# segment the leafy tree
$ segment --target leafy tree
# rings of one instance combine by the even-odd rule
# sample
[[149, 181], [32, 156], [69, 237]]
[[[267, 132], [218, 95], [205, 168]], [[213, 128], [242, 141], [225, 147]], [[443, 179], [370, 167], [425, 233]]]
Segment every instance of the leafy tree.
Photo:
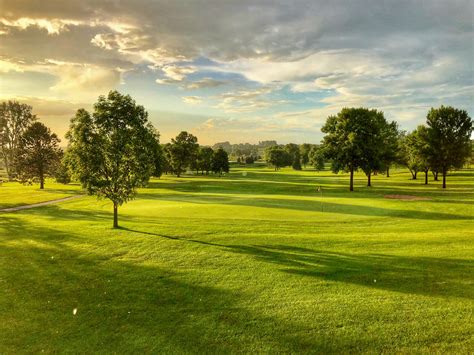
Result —
[[343, 108], [337, 115], [328, 117], [325, 124], [322, 128], [322, 132], [326, 134], [324, 138], [324, 142], [326, 157], [332, 160], [332, 170], [336, 173], [342, 171], [350, 171], [350, 191], [353, 191], [353, 178], [354, 172], [361, 168], [366, 174], [368, 178], [368, 186], [371, 186], [370, 177], [372, 172], [381, 168], [381, 147], [383, 143], [381, 131], [386, 123], [383, 113], [376, 110], [371, 110], [364, 108]]
[[174, 173], [179, 177], [192, 162], [196, 155], [199, 146], [197, 143], [197, 137], [183, 130], [177, 137], [172, 139], [171, 145], [168, 147], [169, 161], [170, 164]]
[[314, 147], [313, 145], [309, 154], [309, 163], [318, 171], [324, 170], [325, 163], [325, 159], [324, 155], [325, 155], [323, 147], [317, 147], [315, 144]]
[[118, 207], [135, 196], [137, 187], [145, 185], [155, 169], [156, 137], [155, 131], [148, 119], [148, 115], [143, 106], [138, 105], [129, 95], [123, 95], [116, 91], [112, 91], [106, 96], [100, 96], [94, 107], [94, 111], [92, 115], [83, 109], [78, 110], [75, 117], [71, 121], [70, 129], [67, 135], [69, 145], [67, 153], [71, 170], [81, 183], [87, 190], [89, 194], [107, 198], [112, 201], [114, 214], [113, 228], [118, 228]]
[[431, 149], [431, 161], [441, 171], [443, 178], [443, 188], [446, 188], [446, 177], [449, 170], [462, 168], [465, 161], [470, 155], [471, 151], [470, 140], [473, 129], [473, 121], [466, 111], [454, 108], [450, 106], [442, 106], [437, 109], [432, 108], [427, 114], [428, 138]]
[[203, 176], [205, 171], [207, 176], [212, 169], [214, 150], [210, 147], [200, 147], [198, 151], [198, 169], [201, 170]]
[[291, 143], [290, 143], [285, 146], [285, 150], [288, 152], [289, 164], [287, 165], [291, 165], [294, 170], [302, 170], [301, 163], [301, 158], [299, 146], [295, 144]]
[[59, 163], [56, 167], [56, 168], [54, 172], [54, 176], [57, 182], [60, 183], [65, 184], [69, 184], [71, 181], [71, 176], [68, 165], [67, 161], [64, 157]]
[[382, 133], [383, 144], [381, 147], [382, 150], [381, 155], [381, 159], [382, 167], [385, 171], [387, 177], [391, 176], [390, 175], [390, 166], [397, 161], [399, 144], [398, 144], [400, 133], [398, 128], [398, 124], [394, 121], [383, 126]]
[[422, 162], [418, 153], [416, 149], [416, 138], [413, 132], [407, 134], [402, 134], [399, 141], [399, 163], [406, 166], [409, 170], [412, 176], [413, 181], [417, 179], [417, 175], [420, 170], [422, 170]]
[[428, 176], [431, 165], [431, 156], [432, 156], [430, 143], [429, 141], [428, 130], [426, 126], [420, 125], [409, 135], [408, 143], [411, 144], [411, 148], [412, 154], [416, 157], [415, 159], [418, 165], [418, 170], [425, 172], [425, 184], [428, 184]]
[[44, 189], [45, 176], [54, 172], [60, 161], [62, 152], [58, 145], [60, 141], [55, 133], [51, 133], [50, 129], [40, 122], [35, 122], [27, 128], [25, 132], [21, 135], [17, 151], [16, 164], [16, 170], [22, 182], [39, 180], [40, 185], [40, 189]]
[[169, 174], [174, 174], [174, 172], [170, 162], [171, 160], [171, 143], [167, 143], [163, 145], [162, 146], [163, 155], [162, 168], [164, 173], [166, 174], [171, 173]]
[[304, 166], [302, 167], [306, 167], [307, 164], [310, 163], [310, 153], [313, 147], [313, 145], [312, 144], [304, 143], [305, 144], [301, 144], [299, 148], [300, 148], [301, 164]]
[[246, 156], [245, 159], [245, 164], [253, 164], [255, 161], [256, 159], [257, 158], [252, 155], [248, 155], [250, 156]]
[[7, 174], [10, 180], [15, 177], [15, 162], [20, 141], [22, 135], [32, 123], [36, 120], [36, 116], [32, 114], [32, 107], [28, 105], [20, 103], [16, 101], [10, 101], [0, 104], [0, 149]]
[[222, 148], [218, 148], [213, 154], [212, 163], [212, 171], [217, 174], [222, 175], [223, 172], [229, 173], [229, 164], [228, 153], [224, 150]]
[[159, 132], [154, 129], [153, 128], [155, 140], [152, 142], [154, 146], [154, 169], [152, 174], [153, 176], [158, 178], [162, 175], [166, 168], [166, 161], [164, 152], [162, 147], [159, 142], [159, 138], [160, 138]]
[[292, 157], [291, 156], [286, 149], [283, 148], [278, 146], [270, 146], [265, 150], [265, 154], [266, 160], [269, 164], [273, 165], [275, 169], [275, 171], [280, 169], [282, 167], [290, 165], [292, 161]]

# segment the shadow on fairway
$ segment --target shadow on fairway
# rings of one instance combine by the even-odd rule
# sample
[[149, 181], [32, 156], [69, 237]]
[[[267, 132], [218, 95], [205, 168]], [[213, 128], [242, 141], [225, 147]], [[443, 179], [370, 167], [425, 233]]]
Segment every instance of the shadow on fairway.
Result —
[[[180, 202], [196, 204], [209, 204], [232, 205], [295, 210], [303, 211], [331, 213], [379, 217], [383, 216], [400, 218], [415, 219], [440, 220], [469, 220], [473, 217], [469, 215], [461, 215], [439, 212], [434, 212], [418, 210], [408, 210], [389, 208], [376, 207], [363, 205], [356, 205], [328, 202], [323, 199], [323, 202], [316, 200], [280, 199], [276, 198], [259, 198], [230, 196], [215, 194], [170, 194], [154, 195], [140, 194], [139, 198], [144, 199], [150, 198], [176, 202]], [[413, 201], [405, 201], [401, 203], [413, 203]]]
[[123, 229], [134, 233], [221, 248], [234, 253], [249, 255], [260, 261], [271, 263], [281, 266], [281, 271], [295, 275], [307, 277], [354, 284], [372, 288], [383, 289], [398, 292], [431, 296], [454, 297], [474, 299], [474, 285], [469, 282], [474, 272], [474, 261], [441, 258], [421, 257], [407, 257], [394, 255], [376, 254], [355, 254], [341, 253], [282, 245], [228, 245], [132, 229], [124, 228]]
[[[15, 238], [1, 239], [0, 258], [3, 262], [1, 277], [3, 298], [1, 319], [5, 320], [9, 327], [4, 327], [0, 338], [3, 350], [14, 353], [27, 349], [32, 352], [75, 352], [92, 353], [97, 351], [115, 353], [152, 352], [177, 353], [206, 353], [251, 352], [257, 346], [262, 351], [299, 352], [315, 351], [328, 352], [374, 348], [373, 342], [347, 339], [341, 342], [329, 333], [316, 336], [295, 332], [299, 324], [258, 313], [256, 309], [248, 308], [247, 295], [215, 287], [204, 285], [198, 274], [162, 268], [154, 264], [126, 258], [127, 252], [110, 253], [110, 249], [101, 249], [100, 244], [86, 245], [80, 236], [34, 225], [14, 216], [0, 216], [0, 226], [12, 232], [23, 233], [28, 240], [18, 242]], [[116, 239], [121, 235], [102, 236], [100, 242], [120, 246]], [[77, 309], [77, 314], [73, 316], [73, 309]]]

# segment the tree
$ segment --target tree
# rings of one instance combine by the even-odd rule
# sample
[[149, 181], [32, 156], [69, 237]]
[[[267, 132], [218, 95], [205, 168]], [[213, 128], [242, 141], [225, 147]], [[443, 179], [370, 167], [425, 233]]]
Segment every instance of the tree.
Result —
[[163, 155], [162, 168], [164, 173], [166, 174], [171, 173], [169, 174], [174, 174], [174, 172], [170, 162], [171, 160], [171, 143], [167, 143], [163, 145], [162, 146]]
[[63, 158], [56, 167], [54, 172], [54, 176], [57, 182], [63, 184], [69, 184], [71, 181], [71, 175], [68, 166], [67, 160], [63, 157]]
[[285, 146], [285, 150], [288, 152], [289, 164], [287, 165], [291, 165], [294, 170], [302, 170], [301, 164], [301, 160], [300, 149], [298, 145], [291, 143], [290, 143]]
[[425, 173], [425, 184], [428, 184], [428, 176], [431, 165], [430, 158], [432, 156], [431, 151], [431, 147], [429, 142], [428, 131], [427, 127], [420, 125], [411, 133], [408, 136], [407, 142], [411, 145], [410, 149], [412, 154], [417, 165], [417, 169]]
[[16, 160], [16, 170], [22, 182], [34, 180], [38, 180], [40, 184], [40, 189], [44, 189], [45, 176], [54, 172], [55, 168], [59, 165], [62, 154], [62, 152], [58, 145], [60, 141], [55, 133], [51, 133], [50, 129], [40, 122], [36, 122], [29, 126], [26, 130], [20, 137]]
[[221, 176], [223, 172], [229, 173], [229, 166], [228, 153], [224, 150], [221, 147], [214, 152], [212, 160], [212, 171], [217, 174], [218, 172], [220, 176]]
[[36, 116], [32, 114], [32, 107], [28, 105], [20, 103], [16, 101], [9, 101], [0, 104], [0, 148], [6, 171], [10, 180], [15, 177], [15, 160], [17, 155], [20, 142], [20, 138], [29, 126], [36, 120]]
[[204, 171], [205, 172], [207, 176], [212, 169], [214, 150], [210, 147], [200, 147], [198, 151], [198, 169], [201, 170], [202, 175], [204, 175]]
[[420, 170], [422, 170], [422, 163], [420, 159], [420, 156], [416, 150], [416, 138], [413, 132], [407, 134], [403, 133], [400, 137], [399, 144], [399, 163], [406, 166], [409, 170], [412, 176], [413, 181], [417, 179], [417, 175]]
[[191, 163], [195, 157], [199, 146], [197, 143], [197, 137], [183, 130], [176, 138], [172, 139], [171, 145], [168, 147], [169, 157], [169, 162], [171, 166], [174, 173], [179, 177]]
[[252, 155], [249, 155], [245, 157], [245, 164], [253, 164], [255, 162], [256, 158], [256, 157]]
[[94, 111], [92, 115], [83, 109], [78, 110], [75, 117], [71, 121], [70, 128], [67, 134], [69, 145], [67, 152], [71, 170], [89, 194], [108, 199], [112, 201], [114, 214], [113, 228], [118, 228], [118, 207], [135, 196], [137, 187], [143, 186], [147, 183], [155, 168], [155, 162], [156, 136], [154, 128], [148, 120], [148, 115], [143, 106], [138, 105], [129, 95], [123, 95], [116, 91], [112, 91], [106, 96], [100, 96], [94, 107]]
[[431, 161], [441, 171], [443, 178], [443, 188], [446, 188], [446, 177], [449, 170], [462, 168], [465, 161], [470, 155], [471, 151], [470, 140], [473, 128], [473, 121], [466, 111], [454, 108], [450, 106], [442, 106], [437, 109], [431, 108], [427, 116], [428, 136], [429, 144], [431, 148]]
[[386, 122], [382, 112], [375, 110], [371, 110], [364, 108], [343, 108], [337, 115], [328, 117], [325, 124], [321, 129], [324, 134], [324, 142], [326, 157], [332, 160], [332, 170], [336, 173], [342, 171], [350, 171], [350, 191], [353, 191], [353, 178], [354, 172], [360, 168], [366, 173], [368, 180], [368, 186], [371, 186], [370, 176], [372, 172], [380, 169], [381, 163], [381, 148], [383, 141], [381, 131]]
[[292, 161], [292, 158], [290, 154], [285, 149], [278, 146], [269, 146], [265, 151], [265, 158], [268, 163], [274, 166], [275, 170], [276, 171], [282, 167], [290, 165]]
[[386, 177], [390, 177], [390, 165], [397, 161], [399, 144], [398, 144], [400, 133], [398, 128], [398, 124], [394, 121], [385, 125], [382, 130], [383, 140], [383, 144], [381, 147], [382, 150], [381, 155], [381, 159], [382, 167], [385, 171]]
[[304, 166], [302, 167], [306, 167], [307, 164], [310, 163], [310, 153], [313, 147], [313, 145], [312, 144], [304, 143], [305, 144], [301, 144], [299, 148], [300, 148], [301, 164]]
[[309, 154], [309, 163], [318, 171], [324, 170], [325, 161], [324, 156], [324, 151], [323, 147], [318, 147], [314, 145], [314, 147], [313, 145]]
[[154, 145], [153, 149], [154, 153], [154, 169], [152, 175], [153, 176], [158, 178], [162, 175], [166, 168], [166, 161], [164, 153], [163, 148], [160, 144], [160, 136], [159, 132], [155, 129], [153, 127], [153, 132], [155, 139], [156, 140], [152, 141], [153, 145]]

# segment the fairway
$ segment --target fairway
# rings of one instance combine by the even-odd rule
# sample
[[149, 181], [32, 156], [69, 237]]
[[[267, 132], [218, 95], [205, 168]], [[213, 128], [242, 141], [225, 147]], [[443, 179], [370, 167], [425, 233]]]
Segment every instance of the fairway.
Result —
[[[147, 188], [140, 189], [137, 198], [119, 208], [119, 230], [112, 229], [112, 203], [87, 196], [65, 202], [12, 213], [0, 213], [0, 354], [47, 352], [115, 353], [340, 352], [413, 352], [468, 353], [474, 349], [473, 303], [474, 295], [474, 169], [465, 169], [448, 175], [448, 187], [444, 192], [439, 181], [423, 185], [424, 177], [412, 181], [406, 169], [392, 170], [390, 179], [381, 174], [372, 178], [373, 187], [367, 188], [364, 174], [356, 174], [354, 192], [348, 192], [348, 175], [322, 171], [282, 169], [277, 172], [263, 164], [254, 164], [249, 167], [235, 166], [224, 177], [184, 175], [180, 178], [169, 176], [151, 180]], [[61, 185], [48, 180], [44, 191], [14, 183], [4, 183], [0, 188], [1, 208], [40, 202], [82, 193], [78, 185]], [[409, 195], [423, 198], [413, 200], [389, 199], [385, 195]]]

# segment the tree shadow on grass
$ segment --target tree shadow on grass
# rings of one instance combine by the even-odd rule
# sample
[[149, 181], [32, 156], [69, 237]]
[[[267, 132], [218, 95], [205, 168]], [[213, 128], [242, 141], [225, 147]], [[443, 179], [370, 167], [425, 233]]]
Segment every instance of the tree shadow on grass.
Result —
[[[1, 327], [0, 342], [4, 351], [13, 353], [25, 351], [34, 352], [104, 352], [113, 353], [149, 352], [218, 353], [260, 351], [299, 352], [318, 351], [322, 352], [373, 348], [373, 344], [359, 342], [349, 338], [344, 342], [336, 341], [331, 334], [321, 334], [317, 337], [296, 332], [299, 325], [289, 320], [276, 319], [269, 315], [259, 314], [257, 309], [245, 307], [248, 295], [233, 291], [210, 286], [208, 281], [203, 283], [199, 275], [189, 271], [185, 273], [158, 266], [147, 258], [141, 261], [133, 258], [127, 258], [127, 254], [111, 254], [111, 249], [83, 249], [80, 244], [72, 244], [82, 238], [73, 232], [65, 232], [33, 225], [20, 218], [10, 216], [8, 223], [15, 223], [17, 230], [28, 235], [29, 241], [12, 238], [4, 242], [0, 251], [0, 278], [2, 282]], [[115, 240], [112, 236], [107, 243], [113, 244]]]
[[381, 254], [351, 254], [284, 245], [228, 245], [150, 232], [124, 228], [125, 230], [136, 233], [163, 238], [221, 248], [227, 251], [254, 257], [256, 260], [281, 266], [282, 272], [305, 277], [352, 284], [373, 288], [411, 294], [442, 297], [452, 297], [474, 299], [474, 285], [471, 278], [474, 273], [474, 261], [470, 260], [424, 257], [410, 257]]
[[157, 199], [169, 201], [197, 204], [208, 204], [231, 205], [294, 210], [312, 212], [318, 212], [365, 216], [381, 216], [411, 219], [442, 220], [469, 220], [473, 217], [469, 215], [462, 215], [439, 212], [434, 212], [418, 210], [409, 210], [390, 208], [386, 208], [363, 205], [355, 205], [331, 202], [323, 199], [319, 200], [277, 199], [279, 198], [249, 198], [234, 196], [228, 196], [220, 194], [179, 194], [169, 194], [153, 195], [141, 194], [140, 199]]

